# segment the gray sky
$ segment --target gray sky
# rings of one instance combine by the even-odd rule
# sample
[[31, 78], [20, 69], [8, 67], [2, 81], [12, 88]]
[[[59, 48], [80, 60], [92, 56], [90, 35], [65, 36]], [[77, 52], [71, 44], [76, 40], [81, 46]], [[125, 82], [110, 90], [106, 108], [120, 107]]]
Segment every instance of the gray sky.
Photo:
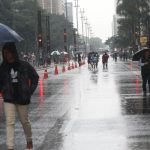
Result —
[[[112, 36], [112, 22], [113, 16], [115, 12], [114, 0], [77, 0], [79, 1], [79, 5], [82, 10], [84, 7], [85, 13], [85, 17], [86, 15], [88, 19], [88, 23], [91, 25], [93, 33], [94, 33], [94, 37], [99, 37], [104, 41], [109, 38], [108, 37]], [[75, 6], [75, 1], [73, 0], [68, 0], [68, 2], [71, 1]], [[81, 27], [79, 26], [80, 27], [79, 31], [81, 32]], [[81, 20], [79, 17], [80, 25], [81, 23], [80, 19]], [[75, 28], [76, 26], [76, 20], [75, 22]]]

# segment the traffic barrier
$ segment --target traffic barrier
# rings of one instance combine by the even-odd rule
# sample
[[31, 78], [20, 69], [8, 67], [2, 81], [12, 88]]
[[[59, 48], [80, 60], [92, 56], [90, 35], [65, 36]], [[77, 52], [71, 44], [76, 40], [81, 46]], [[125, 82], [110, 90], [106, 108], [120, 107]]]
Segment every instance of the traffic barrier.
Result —
[[44, 79], [47, 79], [48, 77], [48, 73], [46, 68], [44, 71]]
[[65, 66], [63, 65], [62, 69], [62, 73], [66, 72], [65, 71]]
[[56, 64], [55, 66], [55, 70], [54, 74], [57, 75], [58, 75], [58, 68]]

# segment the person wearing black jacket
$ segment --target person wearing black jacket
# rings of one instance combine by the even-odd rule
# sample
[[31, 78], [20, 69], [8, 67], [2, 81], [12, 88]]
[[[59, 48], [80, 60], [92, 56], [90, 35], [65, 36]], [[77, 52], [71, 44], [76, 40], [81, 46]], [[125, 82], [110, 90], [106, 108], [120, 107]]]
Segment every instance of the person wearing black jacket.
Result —
[[4, 100], [4, 110], [6, 118], [6, 126], [7, 140], [6, 145], [7, 143], [8, 150], [14, 150], [14, 127], [15, 123], [16, 113], [18, 113], [19, 118], [23, 127], [27, 143], [27, 150], [32, 150], [33, 146], [32, 139], [32, 135], [31, 126], [28, 117], [28, 109], [30, 102], [31, 97], [37, 86], [39, 77], [37, 73], [33, 67], [27, 62], [20, 60], [17, 51], [15, 44], [16, 43], [9, 42], [5, 43], [2, 49], [2, 53], [3, 59], [2, 63], [0, 66], [0, 91]]
[[145, 51], [144, 55], [141, 57], [140, 62], [141, 70], [142, 82], [142, 86], [144, 94], [146, 94], [147, 90], [146, 86], [148, 81], [149, 92], [150, 90], [150, 53], [148, 49], [147, 51]]

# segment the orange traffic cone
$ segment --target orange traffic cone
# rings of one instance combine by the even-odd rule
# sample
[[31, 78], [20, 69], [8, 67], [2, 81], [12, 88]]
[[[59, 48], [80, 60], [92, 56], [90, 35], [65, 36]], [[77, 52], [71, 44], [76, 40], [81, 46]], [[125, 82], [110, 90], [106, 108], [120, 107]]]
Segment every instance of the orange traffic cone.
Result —
[[72, 61], [72, 69], [74, 69], [74, 63]]
[[47, 79], [48, 78], [48, 74], [47, 69], [45, 69], [44, 74], [44, 79]]
[[54, 74], [57, 75], [58, 75], [58, 69], [56, 64], [55, 66], [55, 70]]
[[65, 71], [65, 66], [63, 65], [62, 70], [63, 74]]
[[71, 70], [70, 63], [68, 65], [68, 70]]

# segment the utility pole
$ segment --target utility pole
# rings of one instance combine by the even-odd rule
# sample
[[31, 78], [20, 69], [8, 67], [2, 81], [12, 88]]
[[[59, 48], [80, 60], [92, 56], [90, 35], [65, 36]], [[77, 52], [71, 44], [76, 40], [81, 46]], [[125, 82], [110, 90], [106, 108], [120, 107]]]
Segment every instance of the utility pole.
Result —
[[64, 49], [67, 53], [68, 51], [68, 55], [69, 53], [67, 46], [67, 25], [68, 15], [67, 4], [67, 0], [65, 0], [65, 6], [66, 18], [64, 32]]
[[86, 51], [88, 50], [88, 24], [87, 19], [88, 21], [87, 17], [84, 17], [85, 23], [85, 33], [86, 31], [85, 39]]
[[78, 9], [79, 7], [78, 0], [75, 0], [75, 4], [76, 12], [76, 18], [77, 32], [77, 37], [76, 35], [77, 39], [77, 45], [76, 43], [77, 47], [78, 51], [79, 49], [78, 41], [79, 33], [79, 25], [78, 21], [79, 23], [78, 18], [78, 11], [79, 13]]
[[82, 35], [83, 45], [85, 52], [85, 58], [86, 56], [86, 48], [84, 34], [84, 13], [85, 13], [84, 9], [82, 10], [80, 9], [81, 16], [82, 26]]
[[51, 41], [50, 34], [50, 16], [46, 16], [46, 44], [47, 50], [47, 54], [50, 55], [51, 51], [51, 44], [50, 39]]
[[75, 48], [77, 48], [76, 45], [77, 47], [76, 43], [77, 45], [76, 40], [76, 29], [73, 30], [74, 40], [74, 51], [75, 53], [77, 49]]
[[38, 32], [37, 37], [38, 51], [38, 63], [41, 64], [44, 62], [42, 60], [43, 58], [42, 50], [43, 44], [42, 29], [42, 23], [41, 19], [42, 15], [41, 14], [41, 10], [38, 10], [37, 18], [38, 20], [37, 31], [38, 29], [37, 34]]
[[79, 5], [78, 4], [78, 0], [75, 0], [75, 4], [76, 12], [76, 21], [77, 27], [77, 31], [78, 33], [79, 24], [78, 21], [79, 23], [78, 18], [78, 14], [79, 10], [78, 12]]
[[[42, 21], [41, 18], [42, 18], [42, 15], [41, 15], [41, 10], [38, 10], [38, 28], [37, 29], [38, 29], [38, 39], [39, 37], [42, 37]], [[38, 47], [41, 48], [43, 46], [42, 44], [40, 46], [38, 42]], [[39, 41], [38, 41], [39, 42]]]

